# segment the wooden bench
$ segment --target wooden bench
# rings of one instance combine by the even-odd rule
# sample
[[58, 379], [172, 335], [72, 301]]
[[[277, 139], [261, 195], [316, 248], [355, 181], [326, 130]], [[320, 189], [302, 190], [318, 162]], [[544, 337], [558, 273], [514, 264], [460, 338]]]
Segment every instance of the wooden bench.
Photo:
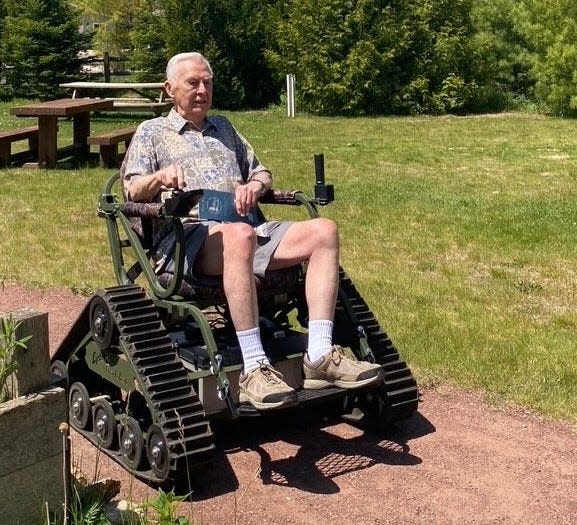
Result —
[[[13, 162], [28, 160], [38, 156], [38, 125], [29, 127], [21, 128], [0, 132], [0, 167], [7, 167]], [[28, 150], [21, 151], [17, 153], [12, 154], [11, 147], [13, 142], [21, 141], [22, 140], [28, 140]]]
[[[136, 130], [136, 127], [120, 129], [105, 133], [88, 137], [87, 141], [89, 145], [99, 146], [100, 154], [100, 162], [101, 166], [109, 168], [118, 167], [120, 164]], [[119, 143], [124, 143], [125, 147], [125, 151], [119, 154]]]

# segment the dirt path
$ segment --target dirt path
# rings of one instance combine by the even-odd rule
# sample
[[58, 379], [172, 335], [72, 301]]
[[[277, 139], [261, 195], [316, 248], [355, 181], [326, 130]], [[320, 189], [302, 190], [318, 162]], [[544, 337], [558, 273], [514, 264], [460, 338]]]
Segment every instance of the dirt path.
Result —
[[[218, 430], [221, 454], [206, 468], [193, 472], [193, 500], [182, 505], [181, 514], [194, 517], [194, 524], [292, 524], [307, 525], [390, 524], [409, 525], [453, 524], [457, 525], [517, 524], [556, 525], [577, 523], [577, 432], [566, 423], [546, 421], [531, 413], [516, 408], [496, 408], [486, 403], [480, 394], [446, 386], [423, 392], [419, 413], [395, 429], [379, 434], [364, 431], [346, 423], [302, 415], [297, 420], [277, 419], [245, 422]], [[24, 307], [49, 313], [50, 343], [54, 350], [85, 301], [66, 290], [39, 291], [6, 284], [0, 290], [0, 313]], [[142, 501], [154, 496], [154, 490], [128, 476], [120, 467], [102, 456], [78, 435], [73, 436], [74, 462], [91, 480], [97, 467], [100, 477], [110, 477], [122, 481], [121, 495], [134, 501]]]

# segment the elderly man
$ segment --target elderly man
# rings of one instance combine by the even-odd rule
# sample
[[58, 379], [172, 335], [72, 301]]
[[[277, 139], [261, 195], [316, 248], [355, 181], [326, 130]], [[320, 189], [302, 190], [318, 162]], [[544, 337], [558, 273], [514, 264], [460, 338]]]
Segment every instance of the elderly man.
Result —
[[[263, 276], [266, 270], [279, 270], [307, 261], [306, 296], [309, 310], [308, 347], [303, 363], [304, 377], [303, 388], [322, 388], [333, 385], [352, 389], [378, 382], [381, 378], [381, 366], [349, 359], [339, 347], [332, 344], [333, 321], [338, 285], [338, 265], [339, 245], [337, 228], [331, 220], [320, 218], [299, 222], [268, 222], [256, 228], [245, 220], [260, 198], [272, 185], [272, 173], [261, 164], [250, 145], [223, 116], [207, 116], [212, 103], [213, 73], [208, 61], [199, 53], [181, 53], [171, 58], [167, 65], [165, 87], [175, 104], [167, 117], [159, 117], [142, 123], [135, 134], [125, 160], [123, 181], [128, 199], [141, 202], [159, 201], [163, 191], [174, 189], [184, 190], [205, 189], [218, 190], [231, 196], [236, 217], [213, 219], [198, 215], [184, 220], [187, 241], [185, 271], [190, 276], [222, 276], [224, 291], [243, 357], [244, 369], [239, 382], [239, 401], [263, 410], [288, 406], [297, 403], [297, 394], [271, 366], [263, 349], [258, 322], [259, 317], [254, 275]], [[170, 271], [174, 237], [170, 234], [157, 239], [159, 264]]]

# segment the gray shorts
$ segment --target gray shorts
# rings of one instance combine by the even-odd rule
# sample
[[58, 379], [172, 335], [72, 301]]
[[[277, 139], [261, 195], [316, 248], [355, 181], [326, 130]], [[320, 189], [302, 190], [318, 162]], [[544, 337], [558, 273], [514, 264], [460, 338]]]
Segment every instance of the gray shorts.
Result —
[[[257, 235], [257, 244], [253, 266], [253, 271], [256, 276], [263, 277], [275, 251], [292, 222], [288, 221], [270, 221], [262, 224], [255, 228]], [[203, 281], [203, 279], [194, 268], [197, 255], [203, 245], [211, 227], [222, 223], [214, 221], [184, 223], [186, 242], [186, 251], [184, 263], [184, 276]], [[159, 245], [157, 256], [160, 260], [158, 267], [162, 267], [163, 271], [174, 272], [174, 235], [170, 233]]]

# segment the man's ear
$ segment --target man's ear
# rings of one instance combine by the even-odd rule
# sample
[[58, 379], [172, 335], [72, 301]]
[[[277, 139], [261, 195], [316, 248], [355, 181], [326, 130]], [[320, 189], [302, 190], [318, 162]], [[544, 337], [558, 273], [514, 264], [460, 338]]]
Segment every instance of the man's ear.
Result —
[[164, 83], [164, 88], [166, 92], [169, 97], [173, 97], [172, 85], [170, 81], [166, 80]]

